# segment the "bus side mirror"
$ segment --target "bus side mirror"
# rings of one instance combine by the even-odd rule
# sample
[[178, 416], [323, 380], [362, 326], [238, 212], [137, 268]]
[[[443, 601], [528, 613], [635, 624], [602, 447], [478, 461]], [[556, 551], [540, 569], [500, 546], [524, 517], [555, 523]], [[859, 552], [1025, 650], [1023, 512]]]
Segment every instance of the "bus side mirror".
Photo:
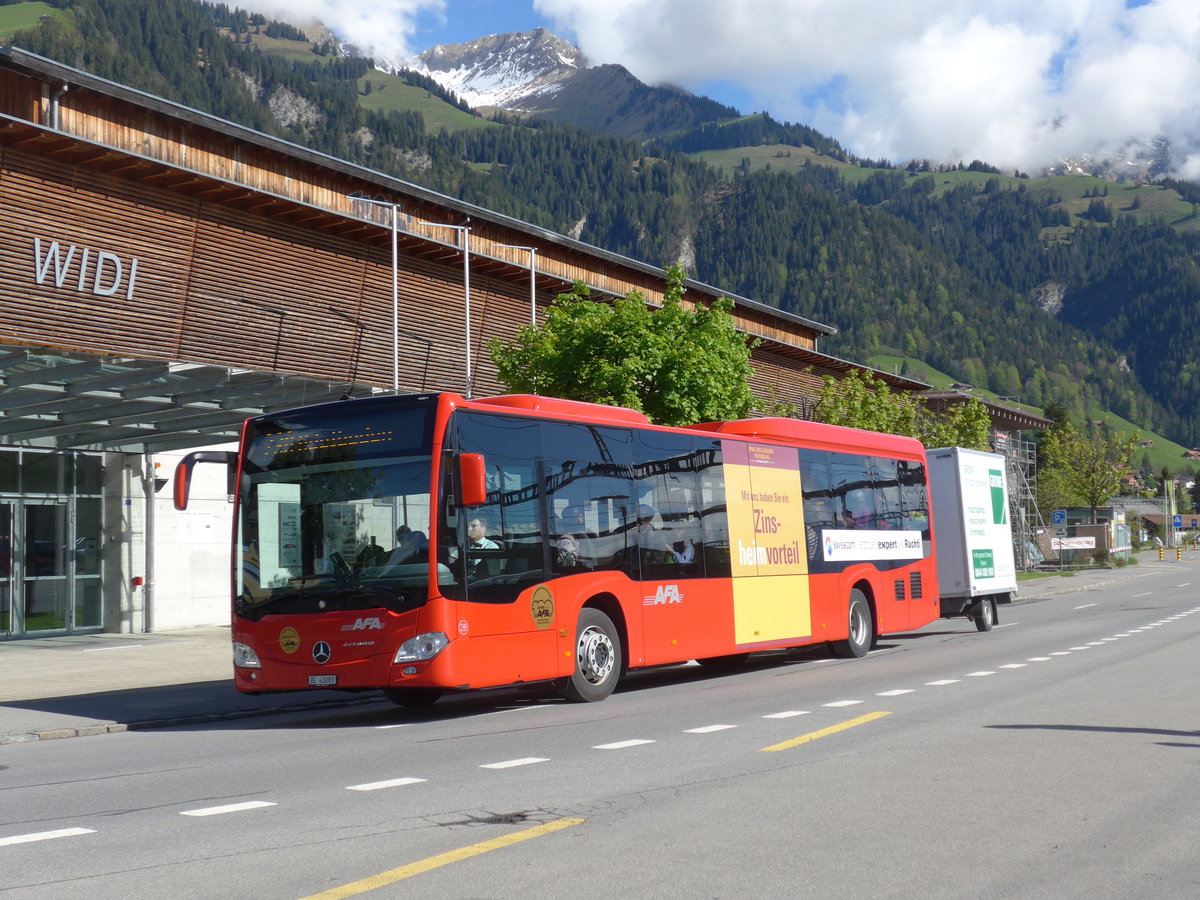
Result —
[[463, 453], [458, 456], [459, 505], [465, 507], [485, 505], [487, 498], [484, 455], [476, 453]]
[[177, 510], [186, 510], [188, 502], [192, 472], [197, 463], [215, 463], [227, 465], [227, 493], [231, 498], [234, 493], [234, 481], [236, 470], [236, 453], [229, 451], [195, 451], [184, 456], [178, 464], [175, 471], [173, 488], [174, 498], [174, 505]]

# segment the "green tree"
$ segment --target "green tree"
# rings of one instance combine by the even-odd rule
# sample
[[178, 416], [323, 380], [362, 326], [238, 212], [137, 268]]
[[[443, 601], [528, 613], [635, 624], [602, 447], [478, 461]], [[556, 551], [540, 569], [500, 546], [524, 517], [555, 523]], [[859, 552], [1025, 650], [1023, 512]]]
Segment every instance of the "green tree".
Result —
[[1130, 471], [1138, 434], [1124, 436], [1112, 430], [1105, 422], [1089, 424], [1085, 431], [1081, 431], [1068, 421], [1064, 421], [1047, 430], [1040, 448], [1039, 473], [1039, 500], [1043, 502], [1051, 498], [1042, 496], [1044, 486], [1054, 493], [1060, 505], [1081, 505], [1091, 508], [1094, 523], [1096, 509], [1119, 492], [1123, 479]]
[[853, 370], [842, 380], [826, 375], [816, 403], [815, 418], [821, 422], [873, 431], [905, 435], [917, 438], [928, 448], [958, 446], [981, 450], [987, 450], [990, 421], [983, 403], [974, 398], [942, 415], [933, 414], [916, 396], [892, 391], [882, 379], [859, 370]]
[[663, 307], [651, 310], [636, 290], [610, 303], [591, 301], [587, 286], [577, 281], [572, 291], [555, 298], [542, 325], [524, 327], [512, 343], [494, 339], [488, 347], [502, 383], [508, 391], [539, 393], [563, 398], [624, 406], [642, 411], [655, 424], [677, 425], [746, 417], [757, 403], [749, 388], [751, 342], [736, 329], [731, 312], [734, 303], [726, 298], [688, 309], [682, 305], [685, 275], [679, 267], [667, 268]]

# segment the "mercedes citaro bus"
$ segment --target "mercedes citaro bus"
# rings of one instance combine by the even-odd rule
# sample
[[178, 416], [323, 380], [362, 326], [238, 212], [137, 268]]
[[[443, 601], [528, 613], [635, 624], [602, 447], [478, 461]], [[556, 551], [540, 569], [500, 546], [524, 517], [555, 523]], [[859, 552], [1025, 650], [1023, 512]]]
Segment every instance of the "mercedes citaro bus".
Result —
[[863, 657], [880, 635], [917, 629], [940, 616], [925, 451], [915, 439], [774, 417], [659, 428], [633, 410], [527, 395], [468, 400], [447, 392], [341, 400], [248, 419], [236, 453], [189, 453], [176, 470], [175, 505], [185, 508], [192, 469], [197, 462], [227, 462], [235, 501], [232, 585], [232, 633], [236, 687], [243, 692], [382, 689], [397, 704], [423, 705], [448, 692], [544, 681], [572, 700], [601, 701], [628, 670], [689, 661], [726, 664], [758, 651], [826, 642], [842, 657]]

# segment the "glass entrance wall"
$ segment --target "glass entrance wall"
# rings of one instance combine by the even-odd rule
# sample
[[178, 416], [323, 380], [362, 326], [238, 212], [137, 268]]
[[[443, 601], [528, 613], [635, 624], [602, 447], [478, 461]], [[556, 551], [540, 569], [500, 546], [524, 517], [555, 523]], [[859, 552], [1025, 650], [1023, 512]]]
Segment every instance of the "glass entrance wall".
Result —
[[102, 625], [103, 475], [102, 456], [77, 452], [0, 449], [0, 639], [98, 628]]

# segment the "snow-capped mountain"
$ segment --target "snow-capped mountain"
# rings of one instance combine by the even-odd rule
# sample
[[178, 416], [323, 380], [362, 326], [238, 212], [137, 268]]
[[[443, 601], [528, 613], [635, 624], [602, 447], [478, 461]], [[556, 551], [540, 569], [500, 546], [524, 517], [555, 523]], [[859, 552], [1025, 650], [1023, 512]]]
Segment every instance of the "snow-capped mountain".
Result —
[[494, 107], [512, 111], [532, 111], [544, 107], [546, 99], [558, 91], [564, 82], [589, 67], [580, 49], [541, 28], [529, 32], [492, 35], [461, 44], [438, 45], [398, 65], [429, 76], [474, 107]]

